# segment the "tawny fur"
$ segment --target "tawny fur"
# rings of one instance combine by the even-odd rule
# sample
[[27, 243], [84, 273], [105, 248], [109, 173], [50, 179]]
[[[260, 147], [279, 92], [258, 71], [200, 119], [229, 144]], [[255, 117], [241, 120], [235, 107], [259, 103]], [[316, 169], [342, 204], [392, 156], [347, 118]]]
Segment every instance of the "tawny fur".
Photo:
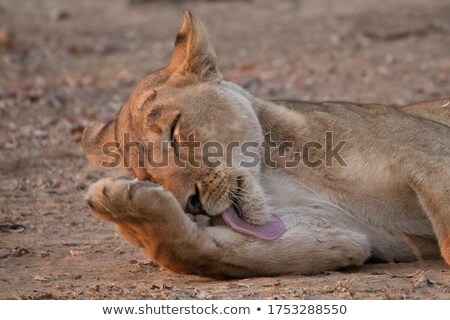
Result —
[[[255, 97], [240, 87], [223, 79], [217, 68], [216, 56], [208, 43], [205, 28], [195, 16], [186, 12], [170, 64], [141, 80], [119, 112], [116, 121], [106, 124], [96, 123], [87, 128], [83, 136], [83, 145], [89, 159], [96, 164], [109, 159], [101, 152], [103, 143], [110, 141], [118, 142], [112, 149], [122, 154], [122, 161], [130, 175], [139, 179], [123, 178], [103, 179], [91, 186], [87, 195], [88, 204], [102, 218], [114, 222], [123, 236], [132, 243], [143, 248], [160, 264], [174, 271], [218, 277], [241, 277], [284, 274], [310, 274], [364, 263], [369, 258], [391, 261], [407, 261], [441, 255], [450, 264], [450, 100], [446, 99], [399, 107], [370, 104], [366, 105], [338, 102], [307, 102], [267, 101]], [[327, 131], [332, 132], [334, 142], [347, 141], [339, 152], [345, 164], [335, 163], [313, 167], [302, 165], [292, 168], [283, 167], [284, 158], [274, 154], [277, 170], [261, 164], [255, 168], [245, 168], [235, 165], [244, 156], [238, 152], [232, 155], [235, 161], [232, 168], [221, 166], [217, 168], [167, 166], [163, 168], [140, 166], [137, 151], [131, 149], [130, 158], [124, 159], [124, 133], [129, 134], [132, 141], [153, 142], [154, 146], [145, 146], [145, 153], [160, 157], [162, 153], [159, 143], [170, 139], [171, 125], [176, 117], [180, 118], [176, 134], [185, 138], [192, 132], [199, 141], [217, 141], [225, 145], [233, 141], [262, 141], [268, 132], [276, 142], [293, 141], [295, 149], [312, 140], [326, 146], [325, 137]], [[266, 241], [238, 233], [225, 226], [212, 226], [207, 216], [191, 216], [183, 212], [189, 197], [198, 185], [202, 204], [209, 216], [218, 215], [231, 205], [233, 192], [242, 188], [243, 219], [255, 224], [263, 224], [271, 213], [276, 213], [286, 225], [287, 232], [278, 240]], [[314, 154], [315, 159], [325, 159], [324, 149], [318, 149]], [[179, 156], [169, 149], [171, 161]], [[238, 176], [243, 182], [242, 186], [237, 185]]]

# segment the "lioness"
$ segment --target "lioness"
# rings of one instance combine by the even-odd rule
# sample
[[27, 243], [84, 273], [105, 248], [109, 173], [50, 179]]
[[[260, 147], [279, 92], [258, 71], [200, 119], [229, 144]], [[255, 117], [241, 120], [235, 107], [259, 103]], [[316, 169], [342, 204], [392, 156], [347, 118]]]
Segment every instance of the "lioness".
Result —
[[[402, 107], [335, 102], [305, 102], [267, 101], [256, 97], [234, 83], [223, 80], [217, 66], [216, 56], [208, 41], [204, 25], [193, 15], [186, 11], [170, 63], [165, 67], [143, 78], [120, 110], [115, 121], [106, 124], [94, 123], [85, 129], [82, 141], [85, 152], [92, 162], [109, 166], [119, 161], [132, 178], [123, 177], [102, 179], [90, 187], [86, 198], [89, 205], [101, 218], [115, 223], [120, 234], [132, 243], [145, 249], [156, 262], [173, 271], [221, 278], [289, 274], [308, 274], [363, 264], [368, 258], [385, 261], [408, 261], [441, 255], [450, 265], [450, 100], [431, 101]], [[211, 149], [195, 148], [197, 142], [202, 145], [213, 141], [213, 154], [224, 145], [227, 149], [210, 162]], [[169, 162], [163, 165], [144, 163], [143, 159], [149, 157], [157, 163]], [[227, 148], [237, 142], [252, 148]], [[200, 164], [185, 160], [194, 156], [201, 160]]]

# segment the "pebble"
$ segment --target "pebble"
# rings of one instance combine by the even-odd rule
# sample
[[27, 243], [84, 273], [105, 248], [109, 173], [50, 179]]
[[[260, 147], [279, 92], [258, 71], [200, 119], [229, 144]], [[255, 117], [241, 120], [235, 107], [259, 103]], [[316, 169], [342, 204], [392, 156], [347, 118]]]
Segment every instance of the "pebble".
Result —
[[1, 248], [0, 251], [0, 259], [7, 258], [10, 254], [10, 250], [5, 248]]

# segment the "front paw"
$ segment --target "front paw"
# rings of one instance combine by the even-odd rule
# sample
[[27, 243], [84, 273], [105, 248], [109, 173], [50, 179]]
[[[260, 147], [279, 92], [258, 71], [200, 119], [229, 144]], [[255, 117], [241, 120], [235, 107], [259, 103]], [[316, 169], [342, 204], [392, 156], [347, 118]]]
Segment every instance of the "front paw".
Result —
[[90, 186], [85, 198], [90, 208], [99, 215], [102, 219], [110, 221], [132, 220], [138, 218], [142, 218], [151, 220], [156, 218], [166, 211], [176, 208], [178, 204], [172, 194], [159, 185], [149, 182], [140, 181], [137, 179], [132, 179], [128, 177], [116, 177], [110, 178], [102, 179]]

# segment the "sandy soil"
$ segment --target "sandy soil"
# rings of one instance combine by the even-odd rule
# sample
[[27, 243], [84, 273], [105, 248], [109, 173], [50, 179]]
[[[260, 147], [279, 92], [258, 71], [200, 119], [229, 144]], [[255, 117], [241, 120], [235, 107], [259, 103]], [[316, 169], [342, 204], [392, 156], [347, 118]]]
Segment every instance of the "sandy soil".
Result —
[[79, 143], [81, 130], [89, 121], [111, 119], [129, 93], [136, 80], [167, 62], [184, 8], [189, 8], [207, 22], [220, 59], [220, 65], [225, 77], [242, 85], [255, 94], [270, 98], [289, 98], [309, 100], [348, 100], [397, 104], [450, 96], [450, 3], [446, 0], [389, 0], [211, 1], [173, 2], [169, 1], [117, 1], [61, 0], [18, 1], [0, 0], [0, 299], [183, 299], [187, 298], [264, 299], [370, 298], [379, 299], [450, 299], [450, 269], [441, 260], [398, 264], [372, 264], [353, 269], [307, 277], [297, 276], [221, 281], [172, 273], [159, 267], [138, 250], [118, 237], [112, 225], [99, 220], [89, 212], [82, 198], [87, 186], [102, 177], [119, 173], [93, 168], [84, 157]]

